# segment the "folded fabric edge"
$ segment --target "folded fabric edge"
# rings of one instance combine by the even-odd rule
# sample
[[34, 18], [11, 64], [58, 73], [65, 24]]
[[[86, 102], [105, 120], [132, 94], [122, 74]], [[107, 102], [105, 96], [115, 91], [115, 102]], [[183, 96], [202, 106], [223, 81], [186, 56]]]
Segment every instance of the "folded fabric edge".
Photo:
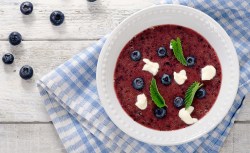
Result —
[[[69, 152], [74, 152], [78, 150], [80, 148], [82, 151], [86, 151], [87, 150], [91, 152], [100, 150], [97, 148], [101, 146], [99, 146], [95, 145], [101, 143], [101, 141], [96, 142], [92, 142], [97, 141], [97, 137], [94, 141], [93, 137], [95, 137], [92, 133], [86, 131], [89, 131], [81, 125], [77, 119], [77, 118], [73, 117], [71, 113], [70, 113], [54, 99], [49, 94], [42, 86], [39, 86], [42, 84], [38, 84], [38, 87], [40, 91], [40, 93], [44, 99], [45, 106], [54, 125], [58, 135], [59, 135], [60, 139], [64, 146], [68, 153]], [[77, 146], [80, 147], [76, 148], [74, 144], [74, 143], [80, 144], [76, 142], [75, 142], [75, 138], [70, 138], [73, 136], [69, 137], [70, 132], [71, 133], [79, 133], [74, 136], [74, 137], [78, 137], [78, 140], [82, 135], [83, 133], [86, 138], [83, 140], [79, 140], [86, 143], [86, 144], [81, 143], [84, 147]], [[72, 125], [73, 125], [73, 132], [72, 130], [72, 126], [70, 131], [67, 126], [71, 124]], [[111, 151], [105, 146], [105, 148], [103, 148], [104, 152], [107, 148], [109, 153]], [[120, 148], [117, 148], [113, 150], [115, 150], [120, 152], [122, 151], [118, 149]], [[66, 126], [64, 125], [67, 120], [66, 129], [62, 127]], [[58, 112], [58, 108], [63, 108], [59, 111]], [[53, 110], [53, 113], [50, 113], [51, 110]], [[47, 98], [45, 98], [45, 93]], [[67, 141], [64, 140], [68, 139], [67, 140]], [[75, 123], [77, 122], [78, 124]], [[80, 129], [83, 128], [82, 130]]]

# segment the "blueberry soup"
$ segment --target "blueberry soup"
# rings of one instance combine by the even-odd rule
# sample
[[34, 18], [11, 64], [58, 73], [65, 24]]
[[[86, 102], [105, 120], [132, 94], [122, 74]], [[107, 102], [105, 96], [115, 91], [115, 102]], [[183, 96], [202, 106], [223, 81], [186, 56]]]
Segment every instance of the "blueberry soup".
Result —
[[205, 38], [196, 32], [188, 28], [175, 25], [161, 25], [146, 29], [132, 38], [125, 46], [122, 50], [117, 61], [114, 76], [114, 86], [118, 100], [126, 113], [135, 121], [142, 125], [155, 130], [166, 131], [181, 129], [194, 124], [207, 114], [215, 102], [220, 90], [222, 75], [221, 65], [214, 49]]

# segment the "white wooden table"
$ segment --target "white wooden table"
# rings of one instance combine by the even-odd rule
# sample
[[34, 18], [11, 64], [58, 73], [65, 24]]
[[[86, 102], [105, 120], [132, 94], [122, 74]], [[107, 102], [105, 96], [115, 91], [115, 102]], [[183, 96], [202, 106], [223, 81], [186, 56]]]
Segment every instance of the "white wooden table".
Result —
[[[6, 52], [12, 52], [15, 56], [15, 62], [11, 65], [5, 65], [0, 61], [0, 153], [32, 153], [36, 152], [53, 153], [60, 153], [65, 151], [46, 112], [36, 86], [36, 81], [41, 77], [55, 68], [81, 50], [97, 40], [104, 35], [109, 32], [125, 18], [133, 13], [154, 3], [154, 0], [99, 0], [91, 4], [85, 0], [31, 0], [34, 6], [33, 15], [25, 16], [20, 13], [19, 7], [22, 1], [20, 0], [0, 0], [0, 53], [1, 57]], [[247, 101], [221, 151], [226, 153], [237, 152], [241, 153], [246, 152], [250, 152], [250, 142], [248, 139], [250, 136], [248, 129], [250, 129], [250, 100]], [[65, 13], [66, 18], [65, 22], [62, 26], [56, 27], [52, 26], [49, 20], [49, 15], [54, 10], [59, 10]], [[34, 75], [32, 79], [27, 81], [22, 80], [19, 76], [19, 68], [25, 64], [30, 64], [34, 69]], [[17, 31], [21, 33], [24, 40], [21, 45], [14, 47], [8, 43], [8, 34], [13, 31]]]

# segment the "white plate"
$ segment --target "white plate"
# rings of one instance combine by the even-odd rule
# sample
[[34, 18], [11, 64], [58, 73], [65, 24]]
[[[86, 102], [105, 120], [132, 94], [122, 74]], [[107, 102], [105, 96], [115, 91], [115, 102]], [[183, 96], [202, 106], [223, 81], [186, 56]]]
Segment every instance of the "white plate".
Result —
[[[230, 38], [221, 26], [209, 16], [198, 10], [188, 7], [177, 5], [160, 5], [158, 6], [154, 6], [140, 11], [134, 14], [122, 22], [112, 33], [109, 37], [104, 46], [99, 57], [97, 68], [97, 87], [99, 96], [103, 107], [110, 118], [120, 129], [132, 137], [144, 142], [157, 145], [175, 145], [185, 143], [196, 139], [209, 132], [219, 124], [228, 112], [232, 105], [237, 92], [239, 79], [239, 64], [236, 52]], [[121, 106], [116, 96], [114, 88], [114, 72], [118, 56], [125, 45], [131, 38], [140, 32], [150, 27], [157, 25], [161, 25], [163, 24], [174, 24], [184, 26], [192, 29], [196, 31], [208, 40], [208, 41], [214, 48], [220, 60], [222, 68], [222, 80], [221, 89], [214, 105], [208, 113], [195, 124], [179, 130], [171, 131], [159, 131], [151, 129], [141, 125], [128, 116]]]

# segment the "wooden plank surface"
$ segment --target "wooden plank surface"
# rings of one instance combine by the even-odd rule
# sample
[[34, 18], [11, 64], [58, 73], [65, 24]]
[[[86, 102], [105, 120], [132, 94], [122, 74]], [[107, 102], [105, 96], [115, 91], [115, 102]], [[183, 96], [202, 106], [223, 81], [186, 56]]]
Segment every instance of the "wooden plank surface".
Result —
[[[7, 40], [9, 33], [13, 31], [19, 31], [23, 36], [23, 40], [64, 40], [93, 39], [97, 39], [111, 31], [125, 18], [137, 11], [146, 7], [150, 6], [154, 4], [154, 0], [99, 0], [93, 3], [87, 2], [87, 0], [68, 0], [64, 1], [60, 0], [36, 0], [30, 1], [33, 3], [34, 7], [33, 13], [29, 16], [25, 16], [20, 13], [19, 7], [23, 0], [1, 0], [0, 5], [0, 15], [1, 19], [0, 26], [0, 40]], [[55, 10], [61, 10], [65, 15], [65, 20], [64, 24], [58, 27], [52, 26], [49, 19], [50, 13]]]
[[[41, 122], [46, 122], [50, 121], [50, 120], [45, 110], [37, 89], [36, 85], [36, 81], [44, 75], [46, 74], [74, 55], [81, 51], [84, 48], [94, 42], [92, 41], [24, 41], [21, 46], [15, 47], [11, 47], [7, 41], [0, 41], [0, 54], [1, 58], [5, 52], [12, 52], [15, 57], [15, 62], [11, 65], [6, 65], [0, 62], [0, 80], [1, 84], [0, 89], [0, 122], [32, 122], [36, 121]], [[34, 70], [34, 75], [32, 79], [27, 81], [23, 80], [19, 77], [19, 70], [21, 66], [26, 64], [31, 65]]]
[[[53, 125], [48, 123], [49, 124], [0, 124], [0, 152], [3, 153], [60, 153], [64, 153], [66, 152], [63, 147], [58, 136], [57, 135]], [[250, 152], [249, 140], [250, 134], [249, 132], [245, 132], [250, 128], [250, 124], [238, 123], [234, 125], [234, 127], [229, 136], [226, 140], [220, 152], [223, 153], [246, 153]]]
[[246, 123], [239, 123], [239, 122], [234, 125], [234, 126], [226, 140], [221, 150], [221, 153], [249, 153], [250, 151], [250, 145], [249, 141], [250, 133], [248, 132], [250, 128], [250, 124]]
[[47, 123], [49, 124], [0, 124], [0, 152], [3, 153], [66, 153], [66, 152], [53, 126], [54, 125]]

